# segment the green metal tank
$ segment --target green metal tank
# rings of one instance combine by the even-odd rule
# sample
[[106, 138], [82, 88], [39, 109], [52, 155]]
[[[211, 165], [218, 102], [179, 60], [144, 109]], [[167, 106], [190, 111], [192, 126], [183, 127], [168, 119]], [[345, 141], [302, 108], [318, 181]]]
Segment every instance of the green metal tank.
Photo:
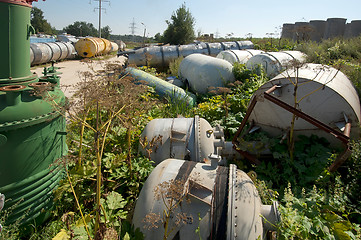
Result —
[[63, 110], [66, 104], [66, 99], [59, 87], [59, 78], [54, 72], [40, 78], [30, 72], [30, 57], [29, 53], [30, 43], [29, 38], [34, 29], [30, 24], [30, 13], [32, 0], [0, 0], [0, 29], [2, 33], [0, 37], [0, 50], [1, 54], [0, 65], [0, 192], [4, 194], [7, 200], [3, 211], [9, 209], [10, 215], [5, 224], [11, 224], [18, 220], [24, 225], [31, 222], [41, 223], [48, 217], [52, 204], [52, 194], [62, 176], [61, 165], [56, 161], [65, 155], [67, 151], [65, 140], [65, 130], [66, 124]]

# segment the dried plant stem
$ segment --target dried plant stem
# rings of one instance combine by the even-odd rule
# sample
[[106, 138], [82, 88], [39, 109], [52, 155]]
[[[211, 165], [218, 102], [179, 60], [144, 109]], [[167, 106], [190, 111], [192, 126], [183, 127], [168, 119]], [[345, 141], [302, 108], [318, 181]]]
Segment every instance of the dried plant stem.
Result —
[[72, 183], [67, 169], [66, 170], [67, 176], [71, 189], [76, 201], [77, 206], [81, 215], [84, 226], [88, 236], [88, 239], [92, 239], [90, 235], [89, 230], [87, 226], [87, 224], [82, 211], [77, 197]]
[[101, 162], [100, 153], [99, 126], [99, 103], [97, 100], [96, 115], [97, 113], [96, 122], [96, 131], [95, 135], [96, 147], [97, 167], [97, 179], [96, 198], [96, 212], [95, 227], [95, 231], [94, 235], [96, 235], [99, 228], [100, 220], [100, 208], [101, 188]]
[[82, 164], [82, 146], [85, 127], [85, 123], [84, 125], [83, 122], [86, 122], [86, 118], [89, 112], [90, 108], [89, 107], [85, 113], [84, 112], [83, 121], [81, 122], [80, 139], [79, 147], [78, 162], [78, 168], [80, 168]]

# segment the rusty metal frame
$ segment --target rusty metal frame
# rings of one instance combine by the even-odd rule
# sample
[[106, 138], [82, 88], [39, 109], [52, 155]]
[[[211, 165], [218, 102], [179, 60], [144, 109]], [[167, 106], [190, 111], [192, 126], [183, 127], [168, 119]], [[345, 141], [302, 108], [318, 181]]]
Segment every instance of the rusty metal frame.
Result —
[[[284, 102], [271, 95], [279, 86], [275, 85], [269, 89], [262, 94], [265, 99], [292, 113], [298, 117], [303, 119], [308, 122], [322, 130], [332, 135], [341, 141], [345, 145], [346, 149], [332, 164], [329, 168], [329, 171], [333, 172], [337, 170], [347, 159], [351, 154], [350, 139], [351, 123], [349, 122], [346, 123], [344, 131], [340, 132], [332, 128], [316, 119]], [[241, 150], [236, 147], [239, 142], [237, 140], [244, 128], [258, 100], [256, 95], [252, 100], [247, 110], [246, 114], [239, 127], [232, 141], [233, 145], [233, 148], [237, 151], [252, 163], [257, 165], [261, 163], [256, 157], [249, 153]]]

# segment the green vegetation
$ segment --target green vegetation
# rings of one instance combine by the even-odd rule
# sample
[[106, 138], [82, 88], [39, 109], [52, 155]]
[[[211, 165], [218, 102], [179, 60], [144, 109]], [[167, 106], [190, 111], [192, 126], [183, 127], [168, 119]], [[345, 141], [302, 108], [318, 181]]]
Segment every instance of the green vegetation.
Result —
[[[73, 35], [77, 37], [84, 37], [89, 36], [98, 37], [99, 35], [98, 31], [94, 26], [92, 23], [88, 23], [83, 21], [77, 21], [63, 28], [63, 30], [67, 33]], [[110, 27], [106, 26], [101, 29], [101, 34], [103, 39], [104, 38], [109, 39], [111, 31]]]
[[[142, 234], [130, 225], [135, 202], [145, 180], [153, 168], [151, 162], [147, 157], [138, 154], [139, 136], [146, 124], [152, 119], [177, 116], [192, 117], [197, 114], [209, 121], [211, 125], [220, 124], [225, 130], [225, 135], [228, 140], [232, 138], [245, 114], [252, 95], [267, 79], [261, 71], [249, 71], [241, 64], [235, 64], [233, 70], [237, 81], [225, 88], [214, 88], [209, 95], [198, 98], [199, 103], [197, 107], [191, 108], [169, 100], [159, 101], [153, 92], [144, 86], [134, 85], [129, 78], [118, 78], [120, 66], [110, 64], [104, 74], [93, 72], [83, 73], [84, 82], [79, 87], [77, 101], [69, 107], [68, 141], [69, 151], [68, 157], [57, 161], [65, 166], [66, 174], [56, 193], [56, 201], [53, 216], [44, 226], [33, 226], [31, 235], [23, 236], [24, 239], [112, 239], [142, 239]], [[306, 137], [301, 136], [295, 144], [291, 158], [287, 142], [277, 138], [271, 138], [265, 133], [259, 132], [243, 139], [239, 147], [258, 153], [269, 148], [269, 154], [262, 157], [260, 166], [256, 166], [245, 160], [233, 160], [240, 170], [256, 172], [257, 177], [255, 181], [263, 203], [268, 204], [275, 200], [279, 200], [282, 222], [278, 225], [277, 238], [282, 239], [361, 239], [361, 140], [352, 141], [353, 154], [337, 172], [332, 173], [327, 170], [339, 153], [336, 149], [332, 149], [326, 140], [315, 136]], [[346, 40], [327, 40], [320, 44], [312, 43], [304, 43], [296, 44], [291, 42], [266, 39], [253, 40], [257, 48], [271, 51], [296, 49], [308, 53], [309, 61], [337, 66], [351, 79], [360, 94], [361, 65], [361, 38]], [[17, 224], [4, 227], [0, 239], [20, 239], [23, 233]], [[180, 60], [172, 63], [169, 70], [161, 72], [154, 68], [144, 67], [142, 69], [164, 79], [170, 72], [173, 76], [177, 71]], [[159, 221], [166, 224], [170, 216], [168, 211]], [[10, 212], [1, 212], [1, 223]], [[256, 145], [249, 143], [257, 139]]]
[[35, 29], [37, 33], [52, 34], [56, 34], [57, 32], [55, 28], [51, 27], [50, 23], [45, 19], [44, 20], [43, 12], [42, 10], [36, 7], [33, 7], [31, 10], [31, 24]]
[[171, 17], [171, 21], [165, 21], [168, 25], [167, 29], [163, 32], [163, 42], [168, 43], [172, 45], [183, 44], [187, 44], [191, 42], [195, 39], [194, 28], [195, 20], [190, 12], [186, 7], [185, 3], [174, 12]]

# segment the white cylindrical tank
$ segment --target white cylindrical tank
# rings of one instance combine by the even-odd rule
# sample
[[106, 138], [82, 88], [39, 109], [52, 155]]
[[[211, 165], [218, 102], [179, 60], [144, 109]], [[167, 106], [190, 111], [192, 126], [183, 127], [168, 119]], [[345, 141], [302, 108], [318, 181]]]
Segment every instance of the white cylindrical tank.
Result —
[[252, 69], [256, 68], [260, 65], [264, 69], [267, 76], [271, 78], [275, 76], [293, 64], [293, 61], [297, 61], [303, 64], [306, 60], [306, 55], [299, 51], [284, 51], [282, 52], [267, 52], [256, 55], [252, 57], [248, 60], [246, 64], [248, 69]]
[[111, 52], [117, 52], [119, 48], [118, 44], [114, 42], [110, 42], [111, 44]]
[[201, 54], [191, 54], [182, 60], [180, 65], [178, 74], [181, 79], [188, 82], [191, 90], [195, 93], [204, 94], [208, 93], [211, 87], [225, 87], [227, 83], [234, 82], [235, 80], [232, 70], [233, 66], [225, 60]]
[[243, 172], [237, 169], [232, 163], [230, 167], [212, 166], [205, 164], [173, 159], [167, 159], [158, 165], [152, 172], [144, 184], [136, 204], [133, 219], [134, 226], [144, 233], [146, 239], [169, 239], [178, 239], [182, 240], [195, 239], [244, 239], [248, 240], [263, 239], [268, 226], [276, 224], [279, 219], [279, 215], [276, 205], [270, 206], [262, 205], [258, 192], [251, 179]]
[[[147, 142], [147, 148], [140, 147], [140, 151], [147, 156], [148, 152], [150, 152], [150, 158], [156, 165], [166, 159], [171, 158], [181, 159], [199, 162], [205, 162], [217, 165], [220, 158], [218, 155], [219, 149], [216, 147], [221, 147], [225, 140], [218, 137], [223, 134], [212, 128], [210, 124], [204, 119], [197, 116], [193, 118], [174, 118], [154, 119], [148, 123], [141, 135], [141, 139]], [[152, 141], [152, 146], [148, 143]]]
[[250, 49], [248, 50], [228, 50], [222, 51], [215, 57], [217, 58], [225, 60], [229, 62], [233, 65], [236, 62], [243, 64], [244, 64], [253, 56], [262, 53], [264, 53], [264, 51], [260, 50], [256, 50]]
[[[294, 107], [294, 86], [291, 82], [295, 83], [298, 75], [297, 101], [299, 101], [297, 109], [298, 109], [321, 122], [341, 132], [347, 120], [351, 121], [352, 125], [351, 130], [351, 138], [358, 139], [360, 135], [360, 103], [358, 95], [351, 81], [341, 72], [331, 67], [317, 64], [307, 64], [296, 71], [293, 67], [280, 74], [265, 84], [256, 91], [253, 97], [261, 97], [264, 92], [275, 85], [282, 86], [273, 93], [273, 96]], [[273, 136], [277, 136], [283, 134], [289, 130], [292, 117], [292, 113], [267, 100], [258, 101], [250, 116], [249, 121], [254, 121], [255, 124]], [[309, 136], [313, 134], [324, 137], [334, 145], [340, 145], [340, 141], [332, 135], [325, 132], [313, 125], [298, 117], [295, 124], [295, 134]]]

